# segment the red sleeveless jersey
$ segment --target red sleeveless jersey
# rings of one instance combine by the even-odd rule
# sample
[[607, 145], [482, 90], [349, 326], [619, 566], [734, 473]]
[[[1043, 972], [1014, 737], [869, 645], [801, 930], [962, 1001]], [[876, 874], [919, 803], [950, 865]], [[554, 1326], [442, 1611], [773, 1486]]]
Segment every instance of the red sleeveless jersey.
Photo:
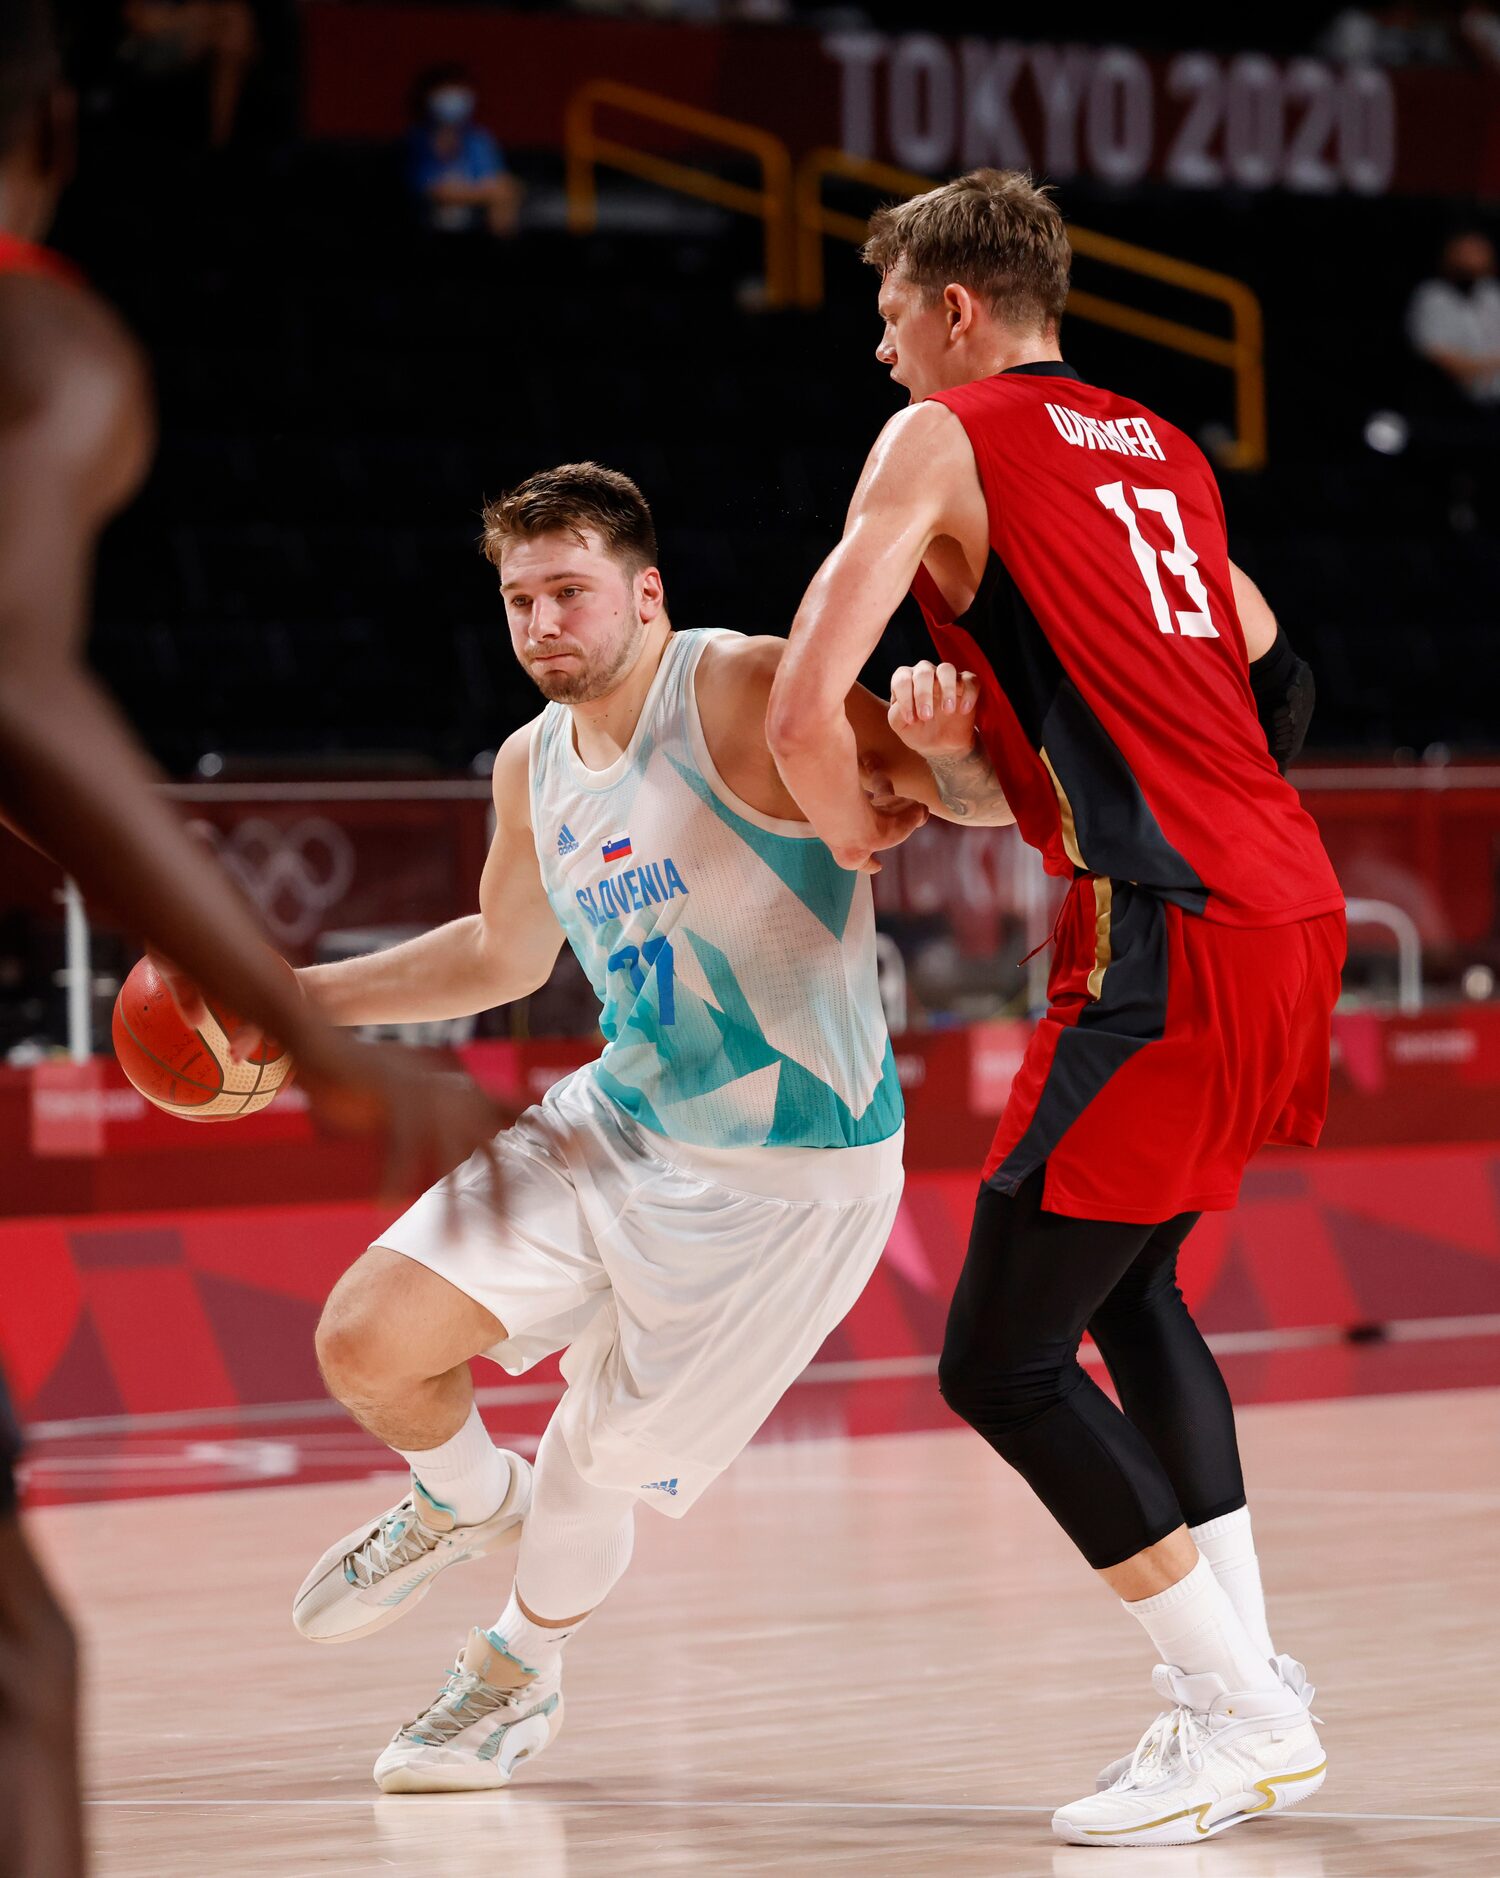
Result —
[[51, 250], [0, 230], [0, 274], [26, 274], [49, 277], [75, 285], [82, 285], [83, 277], [72, 264]]
[[1314, 824], [1269, 754], [1252, 698], [1245, 645], [1232, 596], [1225, 519], [1216, 481], [1203, 454], [1184, 434], [1138, 404], [1082, 382], [1071, 366], [1034, 363], [935, 396], [959, 418], [971, 443], [988, 510], [991, 555], [979, 589], [963, 618], [954, 621], [925, 567], [912, 587], [941, 655], [981, 678], [978, 729], [1024, 836], [1054, 874], [1090, 873], [1130, 881], [1194, 914], [1235, 926], [1275, 926], [1342, 907], [1342, 894]]

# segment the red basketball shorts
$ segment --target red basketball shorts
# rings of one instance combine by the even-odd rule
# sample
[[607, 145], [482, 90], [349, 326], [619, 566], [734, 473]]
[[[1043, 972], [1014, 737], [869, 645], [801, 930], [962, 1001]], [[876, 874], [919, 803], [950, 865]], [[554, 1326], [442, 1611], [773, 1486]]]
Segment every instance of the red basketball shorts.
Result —
[[1331, 1018], [1346, 950], [1343, 911], [1273, 928], [1235, 928], [1191, 915], [1126, 882], [1084, 875], [1074, 882], [1059, 918], [1047, 1006], [1017, 1074], [982, 1175], [989, 1185], [1009, 1193], [1045, 1163], [1044, 1209], [1080, 1218], [1156, 1224], [1184, 1212], [1234, 1207], [1246, 1162], [1265, 1142], [1315, 1145], [1327, 1110]]

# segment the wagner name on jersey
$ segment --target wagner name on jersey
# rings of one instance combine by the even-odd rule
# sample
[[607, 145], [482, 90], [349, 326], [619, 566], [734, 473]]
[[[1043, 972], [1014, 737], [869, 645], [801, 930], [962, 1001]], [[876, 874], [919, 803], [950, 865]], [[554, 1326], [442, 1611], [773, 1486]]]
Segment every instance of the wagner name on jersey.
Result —
[[957, 620], [924, 568], [912, 588], [943, 657], [976, 671], [982, 683], [977, 725], [1022, 833], [1054, 874], [1090, 873], [1136, 884], [1194, 914], [1239, 926], [1276, 926], [1342, 907], [1342, 895], [1314, 825], [1269, 754], [1250, 691], [1246, 649], [1233, 600], [1224, 514], [1216, 481], [1202, 452], [1184, 434], [1138, 404], [1088, 384], [1062, 362], [1035, 362], [935, 395], [964, 424], [988, 509], [991, 554], [978, 594]]

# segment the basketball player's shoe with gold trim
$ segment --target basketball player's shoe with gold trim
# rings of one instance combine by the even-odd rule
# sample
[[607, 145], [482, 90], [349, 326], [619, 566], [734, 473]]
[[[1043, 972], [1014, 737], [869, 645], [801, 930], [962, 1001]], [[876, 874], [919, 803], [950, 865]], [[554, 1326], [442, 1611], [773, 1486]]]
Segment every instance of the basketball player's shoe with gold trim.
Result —
[[1170, 1706], [1144, 1733], [1123, 1774], [1109, 1787], [1061, 1808], [1053, 1817], [1053, 1832], [1068, 1843], [1113, 1846], [1193, 1844], [1251, 1818], [1282, 1811], [1314, 1795], [1326, 1776], [1326, 1757], [1302, 1701], [1284, 1686], [1270, 1691], [1231, 1691], [1216, 1674], [1188, 1675], [1165, 1664], [1153, 1671], [1153, 1686]]
[[[1308, 1714], [1316, 1692], [1314, 1686], [1309, 1682], [1305, 1666], [1288, 1655], [1279, 1654], [1269, 1659], [1271, 1667], [1291, 1696], [1295, 1697]], [[1119, 1757], [1102, 1769], [1096, 1777], [1096, 1791], [1103, 1792], [1113, 1785], [1129, 1768], [1133, 1757], [1128, 1753]]]
[[523, 1457], [501, 1449], [511, 1465], [510, 1485], [502, 1505], [485, 1521], [464, 1525], [412, 1475], [411, 1491], [373, 1524], [360, 1526], [330, 1547], [308, 1574], [293, 1600], [293, 1624], [303, 1636], [314, 1642], [344, 1642], [367, 1636], [396, 1621], [423, 1599], [437, 1576], [450, 1566], [516, 1544], [531, 1500], [532, 1469]]
[[518, 1764], [544, 1752], [562, 1728], [561, 1655], [555, 1655], [550, 1667], [539, 1671], [522, 1662], [488, 1631], [473, 1629], [439, 1696], [429, 1707], [399, 1730], [374, 1764], [374, 1779], [386, 1794], [487, 1790], [506, 1786]]

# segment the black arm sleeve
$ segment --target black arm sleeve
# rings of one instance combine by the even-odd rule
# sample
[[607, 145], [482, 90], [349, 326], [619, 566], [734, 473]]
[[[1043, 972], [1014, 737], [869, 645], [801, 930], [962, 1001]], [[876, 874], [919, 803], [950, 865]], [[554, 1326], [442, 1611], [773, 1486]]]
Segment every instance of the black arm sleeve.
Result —
[[1315, 688], [1311, 669], [1295, 652], [1280, 626], [1268, 651], [1249, 665], [1250, 682], [1258, 717], [1265, 732], [1269, 750], [1283, 774], [1302, 749], [1315, 704]]

